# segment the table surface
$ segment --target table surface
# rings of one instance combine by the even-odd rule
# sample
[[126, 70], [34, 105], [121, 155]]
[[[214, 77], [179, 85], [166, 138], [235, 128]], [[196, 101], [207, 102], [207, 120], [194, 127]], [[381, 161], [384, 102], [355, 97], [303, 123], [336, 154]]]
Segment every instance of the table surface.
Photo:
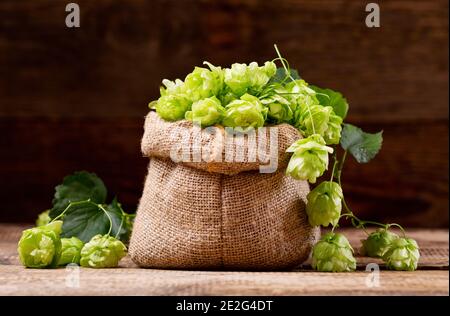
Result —
[[[119, 268], [111, 269], [88, 269], [75, 267], [54, 269], [27, 269], [19, 264], [16, 248], [21, 231], [28, 226], [21, 225], [0, 224], [0, 295], [214, 295], [426, 295], [449, 295], [449, 247], [448, 230], [408, 229], [409, 236], [417, 240], [421, 249], [421, 255], [418, 270], [413, 272], [387, 271], [381, 260], [357, 256], [358, 268], [356, 272], [340, 273], [324, 273], [312, 271], [308, 261], [299, 269], [291, 271], [275, 272], [198, 271], [147, 269], [141, 269], [135, 266], [127, 256], [120, 263]], [[356, 250], [364, 233], [353, 229], [342, 229]], [[368, 263], [377, 263], [380, 268], [379, 273], [367, 272], [366, 268]]]

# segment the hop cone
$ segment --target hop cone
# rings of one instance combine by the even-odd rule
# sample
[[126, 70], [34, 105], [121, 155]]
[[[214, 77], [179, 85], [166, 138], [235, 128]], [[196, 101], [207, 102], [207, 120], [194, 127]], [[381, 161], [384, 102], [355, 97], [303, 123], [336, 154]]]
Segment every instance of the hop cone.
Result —
[[126, 254], [126, 248], [124, 244], [120, 241], [108, 235], [95, 235], [89, 242], [85, 244], [81, 251], [80, 265], [84, 267], [97, 268], [105, 268], [116, 267], [121, 258], [123, 258]]
[[398, 235], [389, 231], [385, 229], [379, 229], [376, 231], [371, 233], [366, 239], [362, 241], [361, 254], [371, 257], [382, 257], [392, 243], [398, 236]]
[[50, 210], [46, 210], [38, 215], [38, 217], [36, 221], [36, 226], [43, 226], [49, 223], [50, 223], [51, 219], [49, 215]]
[[307, 180], [311, 183], [315, 183], [318, 176], [319, 178], [328, 167], [329, 158], [328, 154], [333, 152], [332, 148], [325, 145], [324, 139], [318, 133], [305, 138], [301, 139], [292, 144], [286, 151], [294, 153], [289, 162], [286, 172], [288, 174], [295, 179], [303, 180]]
[[416, 270], [419, 258], [420, 258], [419, 248], [417, 242], [410, 238], [398, 238], [393, 240], [390, 246], [382, 257], [389, 269], [398, 270], [411, 271]]
[[61, 243], [62, 245], [61, 250], [61, 254], [58, 263], [58, 265], [66, 265], [72, 263], [74, 263], [79, 264], [81, 255], [81, 250], [83, 247], [83, 242], [79, 239], [76, 237], [73, 237], [69, 238], [61, 238]]
[[318, 271], [327, 272], [341, 272], [352, 271], [356, 269], [356, 261], [353, 255], [353, 250], [346, 237], [341, 234], [330, 233], [324, 235], [318, 243], [314, 246], [312, 254], [312, 267]]
[[338, 221], [341, 213], [343, 193], [341, 188], [337, 182], [325, 181], [321, 183], [307, 195], [307, 202], [306, 210], [309, 222], [313, 226], [317, 226], [321, 225], [326, 227], [330, 224], [334, 226]]
[[50, 266], [55, 266], [58, 260], [61, 246], [61, 242], [59, 237], [61, 232], [62, 221], [55, 221], [46, 225], [28, 229], [23, 232], [18, 244], [18, 250], [20, 261], [24, 266], [32, 268], [42, 268]]

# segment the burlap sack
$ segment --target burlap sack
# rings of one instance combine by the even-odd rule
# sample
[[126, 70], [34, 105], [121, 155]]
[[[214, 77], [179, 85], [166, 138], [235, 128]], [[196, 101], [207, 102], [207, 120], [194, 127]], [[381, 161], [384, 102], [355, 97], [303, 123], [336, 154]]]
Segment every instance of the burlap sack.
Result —
[[[189, 121], [165, 122], [153, 111], [146, 118], [144, 135], [142, 141], [142, 153], [151, 158], [142, 196], [139, 204], [129, 247], [129, 252], [133, 261], [140, 267], [193, 269], [264, 270], [294, 268], [308, 258], [311, 248], [319, 236], [319, 229], [309, 226], [305, 209], [306, 195], [310, 190], [307, 181], [296, 181], [284, 174], [290, 156], [285, 153], [286, 148], [300, 136], [297, 130], [290, 125], [284, 124], [274, 127], [278, 132], [276, 152], [257, 148], [257, 160], [252, 162], [255, 152], [249, 145], [252, 140], [246, 135], [241, 136], [246, 142], [224, 143], [224, 137], [227, 133], [221, 127], [215, 135], [200, 135]], [[259, 166], [269, 158], [278, 160], [276, 172], [260, 173]], [[228, 162], [224, 159], [230, 151], [240, 156], [242, 162]], [[197, 162], [192, 161], [200, 144], [205, 149], [203, 159]], [[191, 158], [190, 162], [173, 162], [171, 158], [175, 158], [174, 152]], [[272, 144], [276, 144], [270, 137], [269, 127], [266, 133], [258, 133], [257, 141], [265, 137]], [[212, 157], [221, 157], [222, 161], [210, 161]]]

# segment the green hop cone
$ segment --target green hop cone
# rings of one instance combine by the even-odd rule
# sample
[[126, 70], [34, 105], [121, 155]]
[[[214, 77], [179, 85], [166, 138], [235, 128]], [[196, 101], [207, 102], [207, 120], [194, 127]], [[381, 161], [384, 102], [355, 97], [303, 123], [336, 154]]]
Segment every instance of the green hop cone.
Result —
[[164, 120], [173, 121], [179, 120], [184, 118], [186, 112], [191, 108], [191, 103], [189, 99], [184, 95], [166, 95], [160, 97], [157, 102], [155, 106], [156, 110], [160, 117], [164, 119]]
[[277, 94], [274, 94], [269, 97], [262, 99], [261, 103], [267, 107], [268, 111], [268, 116], [270, 120], [278, 124], [291, 121], [293, 117], [293, 112], [289, 101], [283, 97]]
[[63, 266], [61, 265], [66, 265], [72, 263], [80, 264], [81, 250], [84, 245], [82, 241], [76, 237], [72, 237], [70, 238], [61, 238], [61, 254], [58, 261], [58, 265]]
[[332, 110], [330, 114], [327, 126], [327, 128], [324, 133], [324, 139], [327, 145], [328, 144], [339, 144], [340, 138], [341, 138], [342, 124], [343, 120], [340, 116], [336, 115], [334, 111]]
[[339, 220], [341, 214], [343, 194], [342, 190], [338, 183], [330, 181], [323, 181], [307, 195], [307, 201], [306, 210], [309, 222], [311, 226], [317, 226], [321, 225], [326, 227], [330, 224], [334, 227]]
[[224, 83], [224, 75], [223, 71], [220, 67], [216, 67], [209, 63], [205, 62], [210, 68], [210, 70], [205, 68], [195, 67], [194, 71], [186, 76], [184, 83], [185, 92], [193, 102], [214, 96], [219, 94], [222, 90]]
[[305, 109], [314, 105], [319, 104], [319, 102], [316, 97], [316, 92], [309, 87], [307, 82], [303, 80], [296, 80], [288, 83], [284, 86], [285, 91], [286, 95], [284, 95], [286, 99], [288, 99], [291, 104], [295, 110], [295, 122], [299, 121], [299, 117], [302, 113], [301, 109]]
[[61, 247], [60, 235], [63, 221], [55, 221], [45, 225], [25, 230], [24, 230], [18, 244], [18, 252], [20, 261], [24, 266], [32, 268], [43, 268], [51, 266], [55, 267], [58, 260]]
[[117, 267], [118, 263], [126, 254], [127, 249], [125, 245], [119, 240], [115, 238], [108, 235], [95, 235], [89, 242], [85, 244], [81, 251], [80, 265], [84, 267], [97, 268], [108, 268]]
[[312, 256], [312, 267], [318, 271], [327, 272], [344, 272], [356, 270], [356, 261], [353, 255], [353, 250], [346, 237], [341, 234], [330, 233], [324, 235], [318, 243], [313, 247]]
[[301, 106], [299, 109], [300, 116], [297, 119], [296, 123], [296, 127], [301, 131], [304, 136], [309, 136], [315, 133], [319, 134], [324, 137], [326, 131], [328, 127], [329, 118], [332, 111], [332, 107], [328, 106], [324, 107], [317, 104], [308, 106]]
[[50, 223], [51, 219], [49, 215], [50, 210], [46, 210], [38, 215], [38, 217], [36, 221], [36, 226], [43, 226], [49, 223]]
[[292, 177], [299, 180], [307, 180], [311, 183], [315, 183], [317, 177], [320, 177], [328, 167], [329, 158], [328, 154], [334, 152], [331, 147], [326, 146], [324, 139], [318, 133], [305, 138], [301, 139], [292, 144], [287, 150], [287, 152], [293, 152], [293, 154], [286, 169], [286, 173]]
[[220, 123], [225, 113], [225, 110], [222, 106], [219, 100], [215, 97], [211, 97], [193, 103], [191, 111], [186, 112], [185, 119], [189, 120], [199, 124], [203, 127], [210, 126], [215, 124]]
[[233, 101], [226, 106], [226, 111], [224, 119], [222, 121], [222, 125], [229, 127], [243, 127], [241, 128], [253, 127], [255, 128], [263, 126], [267, 115], [267, 108], [263, 107], [261, 103], [258, 98], [248, 94], [245, 94], [238, 100]]
[[276, 65], [272, 62], [267, 62], [262, 66], [258, 66], [257, 62], [253, 62], [248, 65], [236, 63], [231, 66], [231, 68], [224, 69], [224, 81], [226, 85], [232, 93], [238, 96], [241, 96], [248, 92], [254, 94], [256, 94], [262, 90], [265, 85], [269, 82], [270, 78], [274, 76], [276, 72]]
[[419, 258], [420, 258], [419, 247], [417, 243], [414, 239], [408, 238], [397, 238], [392, 241], [389, 247], [383, 256], [383, 260], [386, 264], [389, 269], [397, 270], [410, 271], [416, 270]]
[[174, 95], [186, 94], [187, 89], [184, 82], [182, 80], [178, 79], [174, 81], [169, 80], [165, 78], [162, 82], [164, 86], [160, 88], [160, 92], [161, 96]]
[[383, 256], [394, 240], [398, 238], [398, 235], [389, 231], [385, 229], [379, 229], [370, 234], [365, 240], [362, 240], [361, 254], [367, 256], [377, 258]]

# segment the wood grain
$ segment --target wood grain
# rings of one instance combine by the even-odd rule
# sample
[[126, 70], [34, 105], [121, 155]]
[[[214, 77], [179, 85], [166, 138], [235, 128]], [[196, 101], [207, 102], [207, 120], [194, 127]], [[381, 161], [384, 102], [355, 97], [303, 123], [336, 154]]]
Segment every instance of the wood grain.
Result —
[[[19, 264], [15, 248], [23, 226], [0, 224], [0, 295], [269, 295], [444, 295], [448, 295], [449, 274], [448, 269], [448, 230], [427, 230], [419, 229], [410, 231], [410, 236], [417, 240], [421, 248], [422, 256], [419, 265], [419, 270], [412, 272], [386, 271], [381, 265], [380, 279], [380, 287], [366, 287], [366, 280], [369, 274], [365, 270], [366, 264], [379, 261], [369, 258], [357, 257], [359, 271], [350, 273], [325, 273], [313, 272], [309, 266], [305, 265], [302, 270], [279, 272], [188, 271], [174, 270], [139, 269], [126, 257], [117, 269], [80, 269], [80, 288], [67, 287], [66, 282], [69, 272], [62, 268], [54, 270], [25, 269]], [[343, 232], [348, 237], [354, 248], [358, 249], [361, 232], [346, 228]]]
[[448, 0], [386, 0], [381, 3], [381, 27], [369, 29], [364, 25], [366, 1], [323, 0], [319, 1], [293, 0], [269, 1], [257, 0], [185, 1], [165, 0], [146, 1], [78, 0], [81, 10], [81, 29], [68, 29], [64, 24], [66, 0], [2, 0], [0, 4], [0, 136], [0, 198], [9, 212], [0, 211], [0, 221], [32, 221], [36, 213], [50, 206], [53, 188], [66, 174], [83, 169], [97, 172], [105, 181], [111, 194], [116, 194], [130, 212], [136, 208], [145, 175], [146, 160], [141, 157], [139, 149], [143, 118], [147, 111], [147, 103], [158, 96], [158, 87], [162, 78], [181, 78], [205, 59], [223, 66], [235, 62], [264, 61], [275, 57], [272, 43], [277, 43], [283, 54], [308, 82], [342, 91], [351, 105], [348, 121], [371, 131], [384, 130], [384, 146], [377, 159], [365, 166], [349, 162], [344, 175], [345, 190], [351, 206], [363, 217], [417, 226], [448, 227]]

